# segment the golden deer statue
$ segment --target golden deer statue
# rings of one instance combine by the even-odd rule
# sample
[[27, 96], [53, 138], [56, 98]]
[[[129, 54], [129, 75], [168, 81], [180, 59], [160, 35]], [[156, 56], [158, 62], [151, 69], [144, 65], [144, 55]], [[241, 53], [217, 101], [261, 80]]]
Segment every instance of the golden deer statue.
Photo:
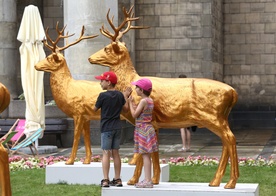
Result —
[[10, 94], [7, 88], [1, 83], [0, 84], [0, 113], [1, 113], [9, 106], [10, 102]]
[[[12, 194], [10, 180], [9, 163], [8, 154], [6, 150], [0, 142], [0, 191], [2, 196], [11, 196]], [[0, 113], [1, 113], [9, 106], [10, 100], [10, 94], [7, 88], [1, 83], [0, 84]]]
[[[236, 147], [236, 139], [229, 127], [228, 120], [228, 116], [231, 110], [237, 101], [238, 96], [235, 90], [228, 85], [214, 80], [199, 78], [170, 78], [148, 77], [152, 81], [153, 89], [150, 97], [154, 100], [153, 123], [156, 130], [160, 128], [174, 128], [189, 127], [195, 125], [199, 127], [205, 127], [222, 139], [222, 153], [219, 165], [214, 177], [208, 186], [219, 186], [224, 175], [229, 157], [231, 165], [230, 179], [224, 188], [234, 189], [239, 176], [238, 157]], [[101, 50], [92, 55], [88, 59], [90, 63], [109, 67], [111, 71], [114, 71], [118, 77], [118, 81], [116, 88], [121, 91], [130, 85], [131, 82], [141, 78], [137, 73], [133, 65], [127, 48], [124, 43], [119, 41], [123, 34], [127, 33], [131, 29], [140, 29], [143, 27], [134, 27], [130, 23], [140, 18], [133, 18], [132, 6], [128, 12], [124, 8], [124, 20], [118, 28], [115, 27], [109, 17], [109, 11], [107, 14], [107, 20], [115, 33], [113, 34], [103, 27], [100, 30], [103, 35], [111, 39], [113, 42]], [[153, 169], [154, 174], [152, 180], [154, 184], [158, 184], [160, 176], [159, 153], [152, 153]], [[128, 184], [133, 184], [139, 181], [143, 164], [141, 155], [137, 155], [136, 168], [133, 177], [128, 182]], [[121, 114], [131, 122], [134, 122], [129, 112]], [[140, 100], [134, 93], [133, 96], [136, 104]], [[127, 25], [126, 30], [122, 30], [125, 25]]]
[[[82, 31], [80, 37], [74, 42], [63, 47], [58, 47], [57, 44], [61, 38], [67, 38], [73, 35], [63, 35], [66, 26], [61, 30], [58, 29], [58, 24], [57, 22], [56, 29], [58, 36], [54, 42], [48, 35], [48, 27], [46, 30], [46, 34], [47, 40], [43, 43], [53, 52], [49, 56], [35, 65], [35, 69], [39, 71], [43, 71], [50, 72], [50, 84], [53, 97], [57, 105], [64, 113], [73, 118], [74, 122], [74, 139], [71, 154], [69, 158], [66, 163], [68, 165], [74, 164], [78, 148], [78, 144], [82, 133], [84, 139], [86, 155], [85, 159], [82, 164], [90, 164], [92, 154], [91, 150], [90, 133], [90, 120], [100, 120], [100, 112], [93, 112], [93, 106], [95, 105], [98, 95], [102, 90], [98, 82], [89, 81], [83, 80], [74, 80], [72, 77], [64, 57], [59, 51], [65, 50], [69, 47], [78, 43], [84, 39], [90, 39], [95, 37], [99, 35], [83, 36], [84, 32], [84, 27], [82, 27]], [[50, 44], [47, 44], [49, 40]]]

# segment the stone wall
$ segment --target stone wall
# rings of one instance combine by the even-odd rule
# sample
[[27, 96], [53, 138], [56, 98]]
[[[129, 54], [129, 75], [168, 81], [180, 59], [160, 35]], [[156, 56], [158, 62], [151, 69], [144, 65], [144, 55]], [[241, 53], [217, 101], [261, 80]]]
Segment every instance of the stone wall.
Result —
[[[56, 25], [58, 21], [59, 23], [59, 28], [63, 28], [64, 24], [63, 15], [63, 0], [56, 0], [58, 1], [52, 0], [44, 0], [43, 3], [43, 23], [45, 28], [49, 28], [48, 32], [51, 37], [54, 38], [57, 36], [56, 29]], [[53, 99], [52, 96], [50, 85], [50, 73], [45, 72], [44, 77], [45, 101], [47, 101]], [[64, 44], [64, 40], [60, 40], [59, 46], [61, 46]], [[46, 55], [50, 54], [49, 49], [45, 48]]]
[[179, 74], [184, 73], [189, 77], [201, 77], [222, 80], [222, 46], [217, 41], [222, 40], [222, 18], [221, 9], [222, 5], [221, 1], [179, 1], [175, 0], [165, 1], [162, 0], [158, 1], [136, 1], [136, 15], [140, 17], [139, 25], [150, 26], [150, 29], [136, 31], [136, 64], [137, 70], [140, 75], [149, 75], [163, 77], [178, 77]]
[[14, 0], [8, 1], [0, 0], [0, 6], [1, 4], [0, 11], [0, 82], [7, 87], [12, 97], [16, 96], [17, 87], [16, 82], [16, 71], [17, 67], [16, 65], [18, 61], [18, 53], [16, 45], [17, 27], [16, 12], [11, 12], [10, 9], [15, 11], [16, 7], [16, 1]]
[[237, 105], [235, 108], [239, 110], [260, 110], [266, 111], [275, 110], [276, 93], [275, 82], [276, 67], [275, 64], [276, 45], [275, 44], [276, 18], [275, 14], [276, 10], [276, 2], [269, 0], [258, 1], [252, 0], [225, 0], [224, 7], [224, 78], [225, 82], [233, 86], [237, 91], [239, 95], [239, 100]]
[[[135, 1], [135, 15], [141, 18], [135, 25], [147, 25], [152, 28], [144, 30], [132, 30], [125, 35], [123, 39], [127, 44], [135, 66], [139, 74], [144, 76], [148, 75], [162, 77], [178, 77], [179, 74], [183, 73], [190, 77], [204, 77], [219, 80], [231, 85], [236, 89], [239, 95], [239, 100], [233, 110], [253, 110], [266, 111], [275, 110], [276, 94], [275, 82], [276, 78], [275, 55], [276, 51], [275, 40], [276, 19], [275, 15], [276, 2], [269, 0], [263, 0], [261, 1], [251, 0], [150, 0], [124, 0], [118, 1], [119, 23], [124, 18], [120, 9], [124, 6], [128, 9]], [[63, 18], [63, 1], [44, 0], [42, 12], [45, 27], [50, 25], [50, 34], [54, 31], [54, 25], [58, 19], [62, 24]], [[49, 86], [49, 75], [45, 73], [45, 90], [46, 100], [51, 99], [51, 92]], [[19, 4], [27, 1], [18, 1]]]

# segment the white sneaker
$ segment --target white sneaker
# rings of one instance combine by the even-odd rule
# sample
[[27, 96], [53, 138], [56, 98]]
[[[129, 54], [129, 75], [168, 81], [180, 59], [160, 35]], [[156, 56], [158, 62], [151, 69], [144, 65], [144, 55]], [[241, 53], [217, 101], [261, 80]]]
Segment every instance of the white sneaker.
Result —
[[186, 152], [188, 150], [186, 148], [185, 148], [178, 149], [179, 152], [183, 151], [181, 152]]

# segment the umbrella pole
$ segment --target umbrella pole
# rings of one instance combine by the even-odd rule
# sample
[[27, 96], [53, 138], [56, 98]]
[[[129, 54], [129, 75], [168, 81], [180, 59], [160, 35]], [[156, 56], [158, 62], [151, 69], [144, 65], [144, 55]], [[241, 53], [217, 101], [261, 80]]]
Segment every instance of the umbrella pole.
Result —
[[39, 145], [39, 141], [37, 139], [35, 142], [35, 146], [37, 149]]

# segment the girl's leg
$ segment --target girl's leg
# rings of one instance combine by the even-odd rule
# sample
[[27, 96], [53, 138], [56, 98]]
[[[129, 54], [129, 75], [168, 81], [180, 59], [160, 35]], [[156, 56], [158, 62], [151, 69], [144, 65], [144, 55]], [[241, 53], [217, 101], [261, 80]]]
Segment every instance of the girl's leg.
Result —
[[186, 149], [189, 150], [190, 150], [190, 146], [191, 136], [190, 130], [186, 128], [185, 131], [186, 135], [187, 143]]
[[153, 185], [151, 179], [151, 157], [149, 153], [145, 154], [142, 154], [144, 167], [145, 179], [142, 181], [136, 184], [135, 185], [136, 188], [153, 188]]
[[151, 157], [149, 153], [145, 153], [147, 154], [142, 154], [144, 167], [145, 176], [145, 180], [149, 182], [150, 180], [151, 182]]
[[185, 148], [186, 144], [185, 135], [186, 128], [180, 128], [181, 137], [182, 143], [182, 148], [178, 150], [180, 151], [184, 151], [186, 147]]

